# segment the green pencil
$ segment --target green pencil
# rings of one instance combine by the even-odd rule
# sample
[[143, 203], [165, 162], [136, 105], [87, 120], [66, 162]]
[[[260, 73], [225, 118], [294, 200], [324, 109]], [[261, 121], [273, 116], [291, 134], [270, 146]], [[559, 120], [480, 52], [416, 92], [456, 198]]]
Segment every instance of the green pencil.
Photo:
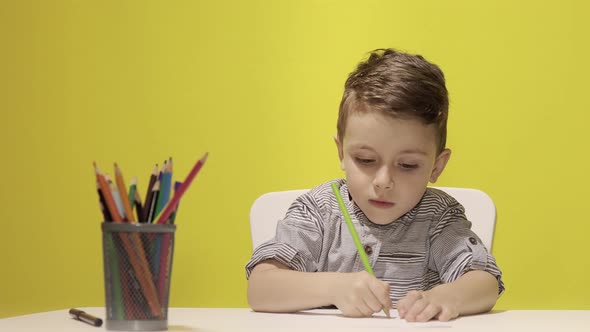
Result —
[[[352, 237], [362, 262], [364, 266], [365, 270], [373, 276], [375, 275], [367, 256], [362, 244], [352, 222], [338, 188], [336, 183], [332, 183], [331, 187], [338, 202], [339, 206], [347, 225], [349, 232]], [[389, 311], [386, 307], [383, 307], [383, 311], [387, 317], [391, 317]]]
[[131, 205], [132, 211], [134, 206], [135, 200], [135, 194], [137, 186], [137, 178], [135, 177], [133, 177], [130, 185], [128, 197]]

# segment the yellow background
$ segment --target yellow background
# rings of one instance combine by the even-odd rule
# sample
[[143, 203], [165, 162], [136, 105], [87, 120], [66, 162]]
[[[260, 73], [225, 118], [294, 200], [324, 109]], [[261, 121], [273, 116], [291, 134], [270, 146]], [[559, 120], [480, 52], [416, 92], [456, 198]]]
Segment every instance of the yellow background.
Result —
[[267, 191], [307, 188], [341, 175], [333, 140], [338, 106], [346, 76], [370, 49], [392, 47], [423, 55], [440, 66], [446, 74], [451, 102], [449, 143], [454, 155], [438, 185], [481, 188], [497, 203], [498, 217], [493, 251], [504, 273], [507, 290], [496, 309], [590, 309], [588, 190], [589, 55], [589, 5], [581, 1], [140, 1], [0, 1], [0, 142], [1, 146], [0, 219], [0, 317], [72, 307], [104, 305], [100, 221], [92, 161], [112, 173], [112, 162], [119, 162], [128, 180], [139, 175], [139, 188], [143, 194], [152, 165], [172, 155], [178, 180], [184, 177], [198, 157], [209, 150], [209, 160], [185, 196], [179, 212], [170, 306], [211, 307], [247, 307], [244, 266], [251, 252], [248, 213], [254, 199]]

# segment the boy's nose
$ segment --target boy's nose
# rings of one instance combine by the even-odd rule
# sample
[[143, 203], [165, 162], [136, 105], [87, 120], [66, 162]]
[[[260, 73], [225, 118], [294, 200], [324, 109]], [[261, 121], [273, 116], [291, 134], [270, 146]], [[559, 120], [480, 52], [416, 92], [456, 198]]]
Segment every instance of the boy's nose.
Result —
[[386, 190], [388, 190], [392, 189], [394, 184], [393, 177], [390, 170], [386, 167], [381, 167], [383, 168], [379, 169], [375, 177], [374, 181], [374, 185], [378, 188]]

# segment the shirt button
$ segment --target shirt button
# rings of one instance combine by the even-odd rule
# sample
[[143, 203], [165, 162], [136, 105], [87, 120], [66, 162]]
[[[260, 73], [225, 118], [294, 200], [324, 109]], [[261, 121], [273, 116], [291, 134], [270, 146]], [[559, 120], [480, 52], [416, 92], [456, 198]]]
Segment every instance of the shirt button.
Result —
[[477, 240], [473, 237], [470, 237], [469, 240], [471, 244], [475, 245], [477, 244]]
[[373, 250], [371, 246], [367, 245], [365, 245], [364, 249], [367, 255], [371, 255], [373, 252]]

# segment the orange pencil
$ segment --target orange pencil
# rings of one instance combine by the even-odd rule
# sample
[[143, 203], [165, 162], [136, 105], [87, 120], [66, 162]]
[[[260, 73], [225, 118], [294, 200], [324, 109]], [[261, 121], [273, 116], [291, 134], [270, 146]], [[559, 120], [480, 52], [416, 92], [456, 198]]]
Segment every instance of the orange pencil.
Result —
[[133, 222], [135, 221], [134, 218], [126, 187], [124, 181], [122, 173], [117, 163], [114, 164], [115, 172], [115, 176], [117, 185], [123, 204], [125, 215], [128, 221]]
[[125, 213], [123, 204], [120, 193], [116, 185], [112, 180], [109, 175], [105, 173], [103, 176], [108, 184], [114, 201], [117, 208], [117, 210], [123, 221], [128, 221], [125, 217]]
[[106, 206], [113, 220], [111, 221], [120, 222], [123, 220], [119, 214], [117, 207], [108, 184], [106, 180], [100, 171], [95, 161], [94, 164], [95, 172], [99, 187], [102, 192], [107, 206]]
[[[123, 242], [124, 248], [127, 253], [130, 262], [143, 290], [153, 315], [158, 318], [162, 316], [160, 303], [159, 303], [157, 291], [154, 284], [146, 257], [141, 244], [141, 239], [137, 233], [132, 233], [133, 239], [137, 245], [137, 256], [136, 256], [131, 239], [123, 234], [118, 234]], [[110, 211], [114, 222], [123, 222], [122, 218], [117, 211], [117, 209], [108, 185], [106, 181], [100, 172], [96, 163], [94, 163], [96, 176]]]

